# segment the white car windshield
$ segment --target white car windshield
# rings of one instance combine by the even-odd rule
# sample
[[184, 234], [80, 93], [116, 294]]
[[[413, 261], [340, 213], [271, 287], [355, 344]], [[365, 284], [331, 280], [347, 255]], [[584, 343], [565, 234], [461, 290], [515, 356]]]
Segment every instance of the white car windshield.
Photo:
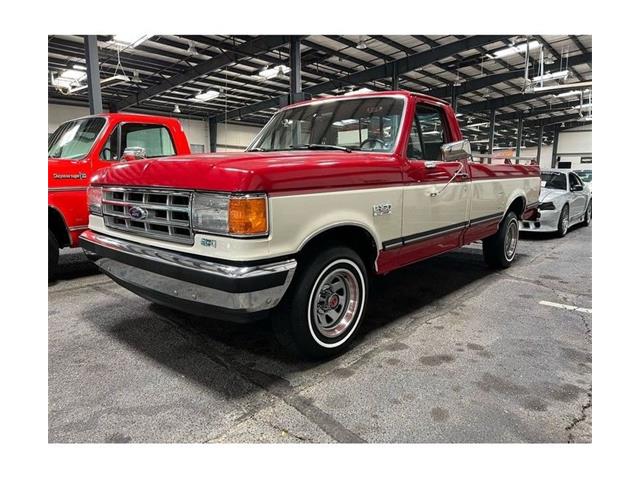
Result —
[[332, 149], [349, 151], [354, 150], [367, 151], [390, 152], [395, 145], [400, 125], [404, 103], [403, 99], [391, 97], [370, 97], [348, 99], [308, 104], [281, 111], [274, 117], [260, 133], [248, 150], [253, 151], [296, 150], [310, 149], [327, 150]]
[[565, 173], [553, 172], [542, 172], [541, 177], [542, 186], [548, 189], [552, 189], [567, 190], [567, 181]]
[[51, 136], [49, 140], [48, 153], [48, 158], [79, 159], [85, 157], [89, 152], [106, 121], [103, 117], [91, 117], [82, 119], [70, 121], [62, 124]]

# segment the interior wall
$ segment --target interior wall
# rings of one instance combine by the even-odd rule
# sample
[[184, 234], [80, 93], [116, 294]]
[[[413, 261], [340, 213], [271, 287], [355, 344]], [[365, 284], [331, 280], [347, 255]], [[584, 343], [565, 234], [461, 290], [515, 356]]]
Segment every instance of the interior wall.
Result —
[[592, 165], [591, 161], [592, 157], [592, 125], [585, 125], [560, 132], [558, 142], [557, 156], [561, 162], [571, 162], [571, 168], [576, 169], [591, 169]]
[[217, 127], [217, 151], [223, 152], [228, 151], [240, 151], [246, 148], [261, 129], [260, 127], [256, 127], [243, 125], [218, 123]]

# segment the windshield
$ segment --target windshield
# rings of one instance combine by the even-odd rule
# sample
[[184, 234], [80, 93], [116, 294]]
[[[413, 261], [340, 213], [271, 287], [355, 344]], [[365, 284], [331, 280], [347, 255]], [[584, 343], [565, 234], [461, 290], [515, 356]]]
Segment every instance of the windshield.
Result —
[[106, 121], [103, 117], [92, 117], [67, 122], [62, 125], [50, 136], [48, 154], [49, 158], [79, 159], [85, 157], [89, 152]]
[[542, 172], [541, 175], [542, 188], [566, 190], [567, 186], [566, 176], [564, 173], [554, 172]]
[[312, 148], [323, 149], [334, 148], [338, 149], [386, 152], [390, 152], [394, 147], [398, 134], [404, 103], [403, 99], [387, 97], [368, 98], [338, 100], [305, 105], [278, 112], [260, 133], [248, 150], [268, 151], [306, 149]]
[[590, 183], [592, 182], [592, 171], [576, 171], [575, 173], [580, 177], [583, 182]]

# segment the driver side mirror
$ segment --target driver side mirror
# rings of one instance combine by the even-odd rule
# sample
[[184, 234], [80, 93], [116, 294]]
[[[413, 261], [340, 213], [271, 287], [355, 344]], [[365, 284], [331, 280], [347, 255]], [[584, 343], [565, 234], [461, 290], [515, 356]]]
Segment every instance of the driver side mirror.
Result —
[[146, 158], [146, 149], [143, 147], [129, 147], [125, 149], [121, 159], [123, 161], [129, 161], [142, 159]]
[[441, 147], [441, 157], [442, 161], [458, 161], [465, 160], [471, 156], [471, 148], [470, 143], [467, 139], [458, 141], [444, 144]]
[[572, 187], [571, 186], [571, 191], [583, 191], [583, 186], [581, 185], [576, 185]]

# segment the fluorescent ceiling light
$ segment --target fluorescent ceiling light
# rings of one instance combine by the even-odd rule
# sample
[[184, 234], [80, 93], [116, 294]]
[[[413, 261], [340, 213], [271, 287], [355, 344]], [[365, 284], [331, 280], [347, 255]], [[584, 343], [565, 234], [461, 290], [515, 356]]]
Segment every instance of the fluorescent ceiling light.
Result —
[[86, 66], [78, 64], [74, 64], [73, 67], [73, 69], [77, 70], [86, 71]]
[[64, 70], [60, 75], [60, 77], [63, 78], [78, 81], [86, 77], [86, 73], [82, 71], [74, 69]]
[[[582, 107], [583, 110], [587, 109], [592, 108], [592, 103], [585, 103], [587, 104], [583, 104]], [[580, 105], [578, 104], [579, 105], [572, 106], [571, 109], [576, 109], [576, 110], [580, 109]]]
[[148, 38], [148, 35], [132, 34], [117, 34], [113, 36], [112, 42], [121, 46], [129, 47], [133, 48], [140, 44]]
[[563, 71], [554, 72], [545, 74], [541, 76], [537, 76], [533, 78], [533, 82], [538, 82], [550, 80], [555, 80], [566, 79], [569, 74], [569, 70], [561, 70]]
[[560, 98], [567, 97], [578, 96], [582, 93], [581, 92], [580, 90], [574, 90], [570, 91], [561, 93], [555, 95], [555, 97]]
[[290, 68], [283, 65], [279, 65], [271, 68], [266, 68], [258, 72], [258, 75], [266, 79], [271, 79], [276, 77], [280, 75], [284, 75], [290, 72]]
[[[527, 48], [527, 43], [511, 46], [494, 52], [488, 55], [494, 59], [501, 58], [525, 52]], [[530, 52], [531, 51], [537, 49], [541, 46], [539, 42], [535, 40], [528, 42]]]
[[484, 126], [488, 126], [489, 124], [489, 122], [483, 122], [479, 123], [472, 124], [466, 125], [465, 125], [461, 128], [470, 128]]
[[197, 94], [196, 94], [194, 98], [198, 101], [205, 102], [213, 99], [219, 97], [220, 93], [219, 91], [213, 90], [208, 90], [208, 91]]

